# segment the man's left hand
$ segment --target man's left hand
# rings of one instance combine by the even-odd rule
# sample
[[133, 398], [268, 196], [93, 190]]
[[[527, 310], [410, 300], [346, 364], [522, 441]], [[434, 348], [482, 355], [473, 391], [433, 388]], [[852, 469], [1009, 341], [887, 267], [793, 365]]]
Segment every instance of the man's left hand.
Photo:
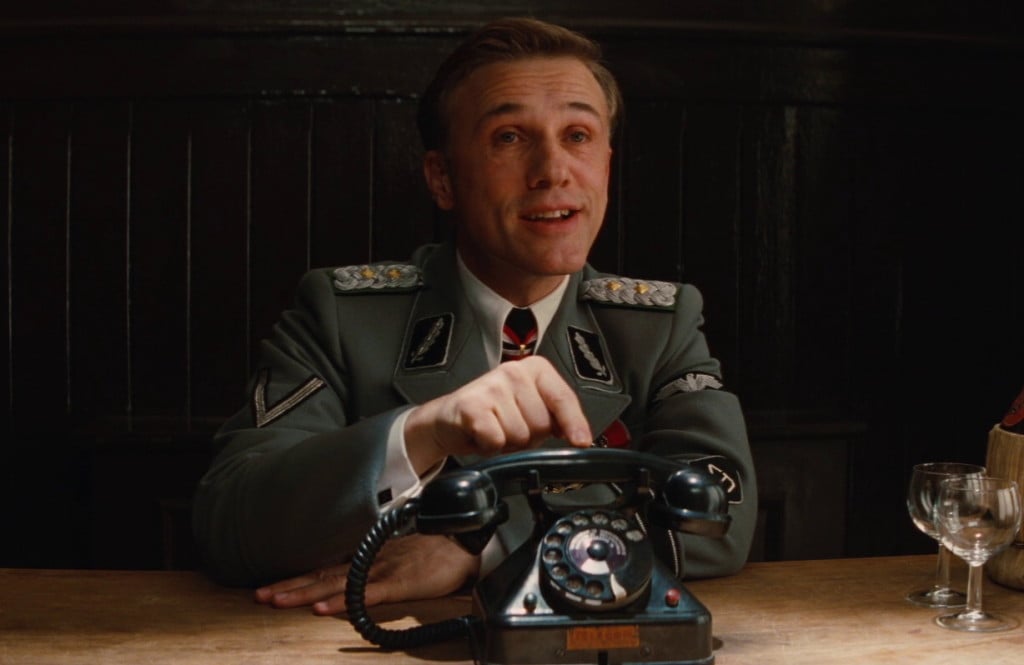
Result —
[[[365, 591], [366, 606], [441, 597], [453, 593], [478, 574], [480, 558], [467, 552], [444, 536], [416, 534], [386, 541], [371, 567]], [[314, 613], [320, 615], [334, 615], [345, 611], [345, 593], [349, 563], [325, 568], [259, 588], [255, 593], [255, 601], [279, 608], [288, 608], [311, 605]]]

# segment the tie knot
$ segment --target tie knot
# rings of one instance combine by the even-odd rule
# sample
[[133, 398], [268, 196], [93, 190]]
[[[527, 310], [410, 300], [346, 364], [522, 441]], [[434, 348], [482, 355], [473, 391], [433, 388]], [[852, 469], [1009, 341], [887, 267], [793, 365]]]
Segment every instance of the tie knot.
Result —
[[503, 327], [502, 342], [502, 362], [509, 360], [517, 360], [532, 354], [537, 340], [537, 322], [530, 308], [512, 308], [507, 316]]

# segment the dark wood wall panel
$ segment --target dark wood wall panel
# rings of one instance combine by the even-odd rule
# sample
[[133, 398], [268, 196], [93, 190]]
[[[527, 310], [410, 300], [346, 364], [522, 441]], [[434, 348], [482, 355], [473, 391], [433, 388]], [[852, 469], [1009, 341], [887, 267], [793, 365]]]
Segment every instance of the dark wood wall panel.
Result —
[[309, 267], [310, 188], [312, 109], [307, 101], [262, 101], [254, 105], [252, 123], [252, 172], [250, 259], [250, 290], [249, 297], [251, 317], [250, 343], [254, 356], [259, 339], [267, 336], [283, 308], [290, 304], [297, 278]]
[[780, 410], [793, 403], [795, 346], [794, 264], [796, 248], [794, 242], [795, 225], [796, 163], [797, 109], [791, 106], [746, 106], [743, 120], [744, 136], [741, 148], [741, 214], [744, 220], [741, 232], [739, 287], [745, 299], [740, 321], [740, 363], [745, 368], [743, 382], [749, 403], [757, 408]]
[[190, 181], [189, 296], [189, 427], [206, 432], [227, 413], [238, 407], [244, 381], [249, 372], [250, 349], [248, 339], [250, 158], [249, 105], [243, 101], [203, 101], [189, 107], [191, 146], [189, 167]]
[[[415, 121], [416, 100], [437, 64], [473, 24], [526, 6], [408, 0], [389, 4], [312, 2], [285, 8], [268, 0], [175, 3], [175, 8], [142, 8], [112, 0], [87, 10], [51, 0], [0, 13], [0, 61], [20, 65], [0, 68], [0, 213], [4, 220], [0, 395], [14, 468], [49, 469], [48, 499], [14, 524], [38, 548], [20, 561], [56, 565], [149, 565], [174, 559], [161, 535], [164, 521], [187, 518], [187, 497], [209, 455], [208, 437], [241, 404], [257, 345], [292, 299], [298, 278], [311, 267], [405, 258], [414, 247], [447, 234], [446, 217], [433, 209], [423, 180]], [[767, 11], [712, 2], [683, 3], [552, 0], [541, 13], [598, 37], [626, 95], [625, 123], [615, 137], [609, 212], [591, 258], [599, 269], [641, 277], [693, 281], [705, 294], [706, 333], [749, 417], [753, 439], [772, 455], [791, 449], [793, 458], [761, 467], [805, 469], [826, 450], [841, 451], [848, 477], [836, 479], [830, 501], [849, 490], [846, 552], [876, 554], [928, 548], [898, 509], [910, 464], [929, 458], [982, 459], [986, 434], [1024, 377], [1021, 237], [1024, 232], [1024, 132], [1012, 94], [1024, 60], [1017, 5], [935, 6], [922, 0], [884, 10], [862, 0], [831, 7], [785, 0]], [[40, 489], [8, 473], [0, 504], [11, 505]], [[793, 502], [787, 483], [772, 478], [780, 502]]]
[[70, 322], [70, 409], [75, 426], [94, 431], [128, 429], [130, 374], [128, 335], [128, 291], [129, 171], [132, 106], [126, 102], [82, 102], [73, 105], [70, 129], [68, 303]]
[[[3, 239], [0, 245], [0, 274], [8, 276], [11, 269], [12, 247], [11, 243], [13, 218], [11, 207], [12, 202], [11, 197], [13, 186], [12, 159], [13, 147], [13, 111], [11, 105], [0, 102], [0, 150], [4, 151], [0, 157], [0, 217], [3, 221]], [[0, 355], [0, 407], [8, 414], [12, 413], [11, 396], [12, 359], [10, 325], [0, 326], [0, 347], [4, 351]], [[0, 306], [4, 312], [10, 312], [10, 289], [9, 278], [5, 278], [5, 284], [8, 288], [0, 289]]]
[[687, 104], [685, 137], [682, 155], [682, 227], [683, 275], [705, 294], [705, 332], [713, 353], [720, 359], [727, 384], [743, 385], [738, 355], [741, 296], [738, 286], [741, 196], [740, 179], [740, 143], [743, 134], [742, 109], [736, 104]]
[[374, 150], [373, 134], [375, 106], [370, 100], [331, 100], [320, 100], [314, 105], [312, 215], [310, 259], [313, 266], [348, 265], [364, 261], [371, 254], [373, 226]]
[[654, 279], [678, 281], [683, 273], [681, 240], [682, 218], [682, 163], [680, 159], [683, 150], [685, 130], [685, 107], [678, 102], [638, 102], [630, 106], [630, 123], [625, 132], [626, 153], [622, 167], [625, 174], [622, 196], [622, 266], [610, 266], [603, 269], [641, 275]]
[[851, 298], [855, 287], [851, 282], [852, 260], [857, 249], [850, 242], [850, 229], [859, 221], [851, 212], [856, 192], [852, 176], [860, 153], [850, 140], [855, 114], [834, 108], [810, 106], [799, 109], [796, 116], [797, 130], [794, 140], [794, 207], [792, 216], [796, 221], [791, 244], [795, 251], [793, 259], [793, 354], [790, 359], [796, 391], [790, 399], [811, 409], [835, 413], [844, 411], [849, 401], [852, 341], [855, 327], [850, 317]]
[[133, 429], [162, 431], [184, 421], [188, 411], [188, 331], [191, 314], [188, 308], [190, 208], [189, 171], [191, 144], [186, 107], [181, 104], [148, 101], [134, 105], [132, 123], [129, 246], [129, 342], [131, 373], [131, 409]]
[[381, 100], [374, 109], [374, 156], [372, 164], [374, 179], [372, 200], [374, 223], [369, 260], [405, 260], [416, 246], [438, 239], [440, 231], [424, 179], [421, 163], [421, 150], [415, 122], [416, 105], [405, 99]]
[[11, 230], [10, 302], [12, 411], [38, 429], [60, 431], [66, 426], [69, 403], [68, 387], [69, 375], [67, 302], [68, 274], [67, 269], [68, 207], [70, 152], [69, 134], [72, 112], [71, 104], [59, 102], [42, 102], [17, 105], [14, 115], [11, 156]]

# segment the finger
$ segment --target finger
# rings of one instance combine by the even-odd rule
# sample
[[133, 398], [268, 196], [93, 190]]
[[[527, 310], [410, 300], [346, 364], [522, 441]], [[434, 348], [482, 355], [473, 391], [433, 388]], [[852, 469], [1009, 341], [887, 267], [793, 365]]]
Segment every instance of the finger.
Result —
[[472, 446], [472, 451], [485, 455], [501, 452], [511, 443], [521, 442], [529, 439], [529, 431], [517, 409], [515, 397], [515, 380], [511, 381], [504, 375], [491, 376], [460, 395], [456, 407], [458, 428]]
[[555, 434], [558, 428], [552, 414], [540, 393], [534, 385], [530, 385], [528, 389], [517, 390], [515, 397], [518, 412], [517, 416], [526, 428], [525, 437], [521, 442], [521, 447], [532, 447], [538, 445], [547, 438]]
[[502, 451], [507, 443], [506, 429], [496, 408], [490, 408], [466, 414], [463, 419], [461, 430], [468, 439], [470, 446], [467, 452], [477, 453], [484, 456], [488, 456]]
[[536, 391], [530, 386], [524, 386], [510, 386], [508, 390], [497, 395], [493, 407], [494, 418], [500, 431], [501, 453], [513, 452], [528, 447], [539, 428], [544, 426], [536, 422], [537, 418], [524, 411], [524, 404], [529, 404], [528, 394]]
[[348, 575], [336, 569], [322, 571], [315, 582], [306, 586], [292, 589], [275, 594], [270, 598], [270, 605], [279, 608], [290, 608], [314, 604], [339, 594], [344, 594]]
[[537, 389], [563, 437], [575, 447], [591, 447], [593, 439], [589, 424], [583, 412], [576, 394], [553, 368], [548, 367], [538, 373], [536, 381]]
[[256, 601], [262, 603], [267, 603], [277, 594], [283, 593], [307, 586], [316, 582], [318, 578], [318, 572], [315, 571], [310, 573], [279, 581], [256, 589], [254, 595]]
[[[314, 614], [321, 616], [330, 616], [339, 614], [346, 611], [345, 594], [342, 593], [331, 596], [324, 600], [319, 601], [313, 604], [312, 609]], [[370, 602], [366, 602], [368, 607]]]

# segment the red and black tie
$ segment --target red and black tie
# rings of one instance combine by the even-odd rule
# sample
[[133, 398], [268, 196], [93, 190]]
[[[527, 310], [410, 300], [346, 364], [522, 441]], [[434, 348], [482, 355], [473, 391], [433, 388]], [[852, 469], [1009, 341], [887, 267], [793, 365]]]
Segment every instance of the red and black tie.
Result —
[[536, 320], [530, 308], [513, 308], [506, 318], [503, 328], [501, 361], [518, 360], [533, 354], [536, 346], [538, 333]]

